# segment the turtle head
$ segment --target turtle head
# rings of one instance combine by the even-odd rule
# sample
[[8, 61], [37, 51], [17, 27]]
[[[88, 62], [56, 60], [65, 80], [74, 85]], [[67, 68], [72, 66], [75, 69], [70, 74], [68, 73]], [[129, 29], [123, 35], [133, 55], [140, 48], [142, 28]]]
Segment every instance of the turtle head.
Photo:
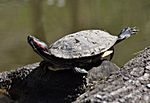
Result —
[[27, 38], [28, 43], [30, 44], [34, 51], [38, 54], [44, 59], [49, 55], [51, 55], [48, 48], [47, 44], [33, 36], [29, 35]]
[[123, 29], [122, 29], [118, 36], [119, 41], [120, 40], [123, 40], [130, 37], [131, 35], [136, 34], [139, 30], [135, 28], [137, 27], [127, 27]]

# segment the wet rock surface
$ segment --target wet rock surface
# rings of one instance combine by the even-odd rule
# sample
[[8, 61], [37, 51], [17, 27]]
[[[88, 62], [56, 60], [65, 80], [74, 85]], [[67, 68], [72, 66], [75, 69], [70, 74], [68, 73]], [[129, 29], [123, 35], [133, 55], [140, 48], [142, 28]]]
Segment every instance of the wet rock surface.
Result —
[[114, 64], [108, 61], [103, 61], [101, 65], [93, 67], [88, 71], [88, 75], [83, 75], [77, 74], [71, 70], [55, 72], [43, 69], [38, 63], [22, 67], [14, 71], [0, 73], [0, 88], [6, 89], [8, 95], [1, 95], [0, 99], [0, 103], [72, 103], [70, 102], [77, 103], [133, 103], [150, 103], [150, 47], [149, 47], [141, 51], [139, 55], [134, 58], [124, 65], [121, 69]]

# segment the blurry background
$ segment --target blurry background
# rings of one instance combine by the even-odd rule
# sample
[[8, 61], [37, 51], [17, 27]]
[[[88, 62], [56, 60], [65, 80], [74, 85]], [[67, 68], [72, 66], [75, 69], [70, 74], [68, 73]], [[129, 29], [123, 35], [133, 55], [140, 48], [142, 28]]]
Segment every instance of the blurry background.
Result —
[[31, 63], [37, 62], [42, 60], [38, 55], [34, 53], [32, 49], [28, 44], [26, 40], [27, 35], [31, 34], [42, 39], [42, 40], [46, 41], [50, 44], [62, 37], [64, 35], [85, 29], [100, 29], [105, 30], [115, 35], [119, 33], [121, 29], [127, 26], [135, 26], [140, 29], [140, 32], [136, 35], [126, 40], [115, 46], [115, 53], [114, 57], [112, 61], [118, 65], [121, 66], [136, 55], [136, 53], [143, 49], [150, 44], [150, 4], [150, 0], [0, 0], [0, 71], [8, 70]]

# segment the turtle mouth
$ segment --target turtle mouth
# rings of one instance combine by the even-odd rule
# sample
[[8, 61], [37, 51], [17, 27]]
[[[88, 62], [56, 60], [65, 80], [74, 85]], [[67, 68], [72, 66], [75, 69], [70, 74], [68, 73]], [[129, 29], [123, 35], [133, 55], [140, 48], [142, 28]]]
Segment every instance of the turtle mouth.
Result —
[[27, 37], [28, 42], [32, 40], [31, 39], [34, 37], [30, 35]]
[[30, 35], [27, 37], [28, 44], [29, 43], [34, 50], [35, 48], [33, 41], [34, 37]]

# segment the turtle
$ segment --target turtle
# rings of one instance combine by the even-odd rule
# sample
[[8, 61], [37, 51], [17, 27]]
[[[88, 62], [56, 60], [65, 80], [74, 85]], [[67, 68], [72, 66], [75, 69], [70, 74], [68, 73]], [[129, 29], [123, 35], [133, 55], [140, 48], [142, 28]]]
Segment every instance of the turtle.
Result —
[[28, 36], [27, 39], [28, 42], [36, 53], [42, 57], [46, 63], [53, 65], [53, 66], [49, 68], [50, 70], [55, 71], [63, 70], [68, 69], [72, 69], [76, 71], [78, 73], [85, 73], [87, 74], [88, 72], [84, 67], [90, 64], [92, 64], [103, 60], [103, 58], [109, 55], [111, 60], [114, 54], [114, 45], [115, 45], [121, 41], [126, 39], [130, 37], [132, 35], [137, 33], [138, 31], [139, 30], [135, 28], [137, 27], [127, 27], [123, 29], [122, 29], [118, 36], [112, 35], [109, 33], [105, 31], [96, 29], [88, 30], [84, 30], [74, 33], [67, 35], [61, 38], [49, 46], [45, 43], [37, 38], [31, 35]]

